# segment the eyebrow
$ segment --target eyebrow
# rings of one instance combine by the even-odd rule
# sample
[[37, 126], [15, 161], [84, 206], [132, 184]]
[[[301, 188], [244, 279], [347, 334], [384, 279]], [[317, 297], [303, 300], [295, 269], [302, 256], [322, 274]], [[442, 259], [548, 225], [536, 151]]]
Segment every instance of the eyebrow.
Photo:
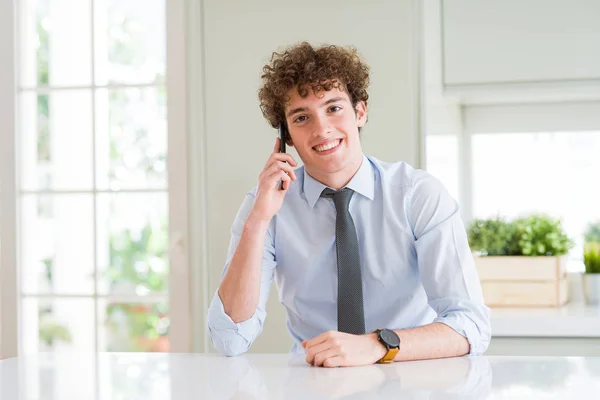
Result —
[[[292, 110], [288, 111], [287, 116], [290, 117], [295, 114], [298, 113], [307, 111], [307, 108], [303, 107], [297, 107], [299, 108], [290, 109]], [[329, 104], [341, 101], [343, 101], [346, 99], [343, 97], [334, 97], [321, 104], [321, 107], [325, 106]]]

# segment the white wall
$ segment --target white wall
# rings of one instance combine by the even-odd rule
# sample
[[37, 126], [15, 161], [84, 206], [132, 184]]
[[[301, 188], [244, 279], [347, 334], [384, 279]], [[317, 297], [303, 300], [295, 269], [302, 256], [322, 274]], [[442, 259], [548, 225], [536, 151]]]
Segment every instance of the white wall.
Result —
[[[229, 240], [230, 226], [246, 192], [256, 184], [257, 177], [273, 146], [276, 134], [262, 117], [257, 97], [262, 66], [267, 63], [271, 53], [289, 44], [304, 40], [317, 44], [326, 43], [356, 46], [371, 67], [372, 83], [369, 104], [369, 120], [363, 132], [364, 151], [386, 161], [403, 160], [419, 166], [417, 94], [418, 77], [416, 72], [415, 43], [415, 2], [408, 0], [396, 1], [378, 0], [369, 2], [336, 0], [325, 2], [314, 0], [295, 2], [264, 0], [232, 3], [220, 0], [204, 0], [203, 7], [204, 76], [193, 90], [203, 90], [205, 110], [197, 110], [205, 117], [193, 134], [202, 136], [197, 149], [207, 159], [201, 174], [195, 173], [194, 184], [202, 188], [206, 207], [200, 222], [206, 222], [206, 232], [195, 237], [206, 237], [206, 243], [208, 276], [197, 277], [208, 289], [209, 301], [218, 286]], [[273, 289], [264, 331], [251, 350], [255, 352], [287, 352], [292, 344], [285, 326], [285, 314]], [[194, 242], [195, 250], [197, 254], [203, 243]]]
[[443, 0], [444, 82], [449, 85], [548, 81], [561, 80], [566, 81], [600, 79], [600, 3], [596, 0], [511, 0], [502, 1], [491, 0]]
[[422, 62], [423, 100], [423, 108], [424, 122], [423, 131], [428, 134], [443, 135], [459, 135], [462, 130], [461, 111], [457, 99], [452, 99], [444, 92], [443, 71], [443, 53], [441, 49], [442, 27], [440, 23], [442, 16], [442, 9], [440, 0], [422, 0], [422, 34], [423, 38], [422, 45], [423, 58]]

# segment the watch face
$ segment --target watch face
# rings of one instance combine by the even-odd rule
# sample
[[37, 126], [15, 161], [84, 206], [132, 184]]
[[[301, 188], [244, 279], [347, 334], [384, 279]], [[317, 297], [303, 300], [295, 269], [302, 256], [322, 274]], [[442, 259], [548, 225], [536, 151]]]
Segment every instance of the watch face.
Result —
[[381, 339], [391, 347], [398, 347], [400, 344], [400, 340], [397, 334], [391, 330], [385, 329], [380, 332]]

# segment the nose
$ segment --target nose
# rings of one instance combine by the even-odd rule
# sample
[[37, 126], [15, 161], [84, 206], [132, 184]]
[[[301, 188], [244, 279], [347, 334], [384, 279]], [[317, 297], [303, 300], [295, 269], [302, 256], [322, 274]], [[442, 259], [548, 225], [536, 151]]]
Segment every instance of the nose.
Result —
[[322, 136], [327, 136], [331, 134], [333, 130], [329, 120], [326, 115], [318, 115], [314, 117], [313, 136], [317, 137]]

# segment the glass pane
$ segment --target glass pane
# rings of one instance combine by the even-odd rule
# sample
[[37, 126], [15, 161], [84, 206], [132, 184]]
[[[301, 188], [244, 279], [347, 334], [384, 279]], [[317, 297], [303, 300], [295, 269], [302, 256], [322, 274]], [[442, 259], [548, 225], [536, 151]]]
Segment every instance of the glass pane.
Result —
[[138, 351], [145, 352], [169, 352], [169, 340], [168, 335], [170, 323], [167, 302], [155, 303], [124, 303], [102, 300], [98, 302], [99, 310], [100, 325], [99, 340], [99, 351], [120, 352]]
[[26, 190], [42, 190], [46, 189], [65, 190], [78, 190], [93, 188], [92, 156], [93, 148], [91, 91], [63, 91], [42, 95], [27, 93], [22, 94], [20, 100], [20, 155], [21, 165], [20, 176], [22, 188]]
[[42, 85], [62, 86], [83, 85], [91, 85], [91, 46], [92, 42], [90, 25], [91, 19], [91, 1], [55, 0], [29, 0], [20, 2], [19, 12], [21, 16], [19, 30], [21, 41], [19, 48], [20, 58], [20, 64], [19, 74], [22, 86], [31, 87]]
[[93, 196], [89, 195], [25, 195], [20, 205], [21, 215], [20, 259], [22, 267], [21, 274], [21, 285], [23, 292], [31, 294], [47, 293], [68, 294], [92, 294], [94, 290], [93, 272], [94, 267]]
[[164, 90], [155, 88], [143, 89], [134, 88], [123, 90], [98, 90], [96, 100], [96, 121], [97, 134], [96, 142], [97, 184], [100, 189], [167, 188], [166, 180], [167, 132], [165, 98]]
[[93, 299], [47, 299], [25, 298], [22, 302], [22, 325], [23, 329], [21, 337], [25, 354], [53, 351], [60, 352], [68, 351], [77, 352], [95, 352], [94, 317], [94, 304]]
[[459, 173], [458, 169], [459, 165], [458, 160], [458, 143], [456, 135], [428, 135], [426, 145], [427, 153], [426, 157], [427, 165], [427, 171], [433, 175], [441, 181], [454, 199], [459, 200], [459, 190], [458, 179]]
[[479, 217], [488, 217], [498, 215], [512, 217], [531, 212], [544, 212], [563, 219], [563, 224], [568, 234], [576, 240], [576, 246], [571, 252], [568, 268], [573, 271], [582, 271], [583, 233], [587, 223], [600, 218], [600, 209], [597, 202], [600, 197], [600, 187], [597, 183], [600, 175], [600, 158], [597, 153], [600, 148], [600, 132], [561, 132], [555, 133], [485, 134], [474, 135], [472, 145], [473, 152], [474, 216]]
[[135, 294], [141, 296], [154, 292], [166, 292], [168, 288], [168, 210], [166, 193], [146, 193], [142, 194], [103, 194], [98, 196], [97, 209], [98, 213], [97, 236], [99, 274], [99, 292], [104, 293]]
[[110, 83], [124, 83], [128, 84], [137, 83], [163, 82], [165, 73], [166, 33], [165, 24], [165, 0], [95, 0], [95, 59], [96, 85], [103, 85]]

